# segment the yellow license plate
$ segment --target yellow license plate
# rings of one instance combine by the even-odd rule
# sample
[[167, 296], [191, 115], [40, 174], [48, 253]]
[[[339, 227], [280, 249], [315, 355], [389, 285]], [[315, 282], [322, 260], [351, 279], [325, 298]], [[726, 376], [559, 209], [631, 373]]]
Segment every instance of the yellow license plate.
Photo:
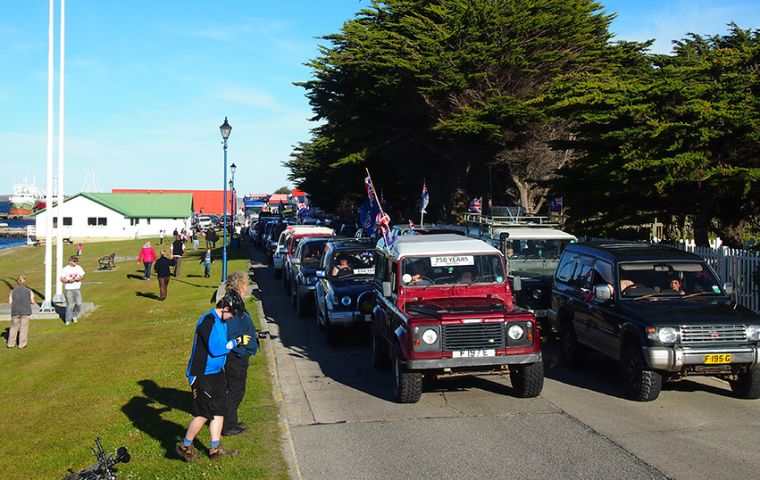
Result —
[[726, 364], [731, 363], [731, 354], [706, 354], [704, 362], [706, 364]]

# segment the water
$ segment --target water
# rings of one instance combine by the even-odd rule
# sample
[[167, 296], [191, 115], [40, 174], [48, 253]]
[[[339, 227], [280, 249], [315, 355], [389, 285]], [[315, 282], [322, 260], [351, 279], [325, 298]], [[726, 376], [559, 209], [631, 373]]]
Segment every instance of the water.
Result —
[[[10, 237], [0, 237], [0, 249], [9, 248], [26, 244], [26, 238]], [[28, 219], [0, 219], [0, 222], [7, 223], [9, 227], [16, 228], [22, 228], [28, 225], [34, 225], [35, 221]], [[0, 203], [0, 213], [7, 213], [9, 209], [9, 202], [5, 201]]]

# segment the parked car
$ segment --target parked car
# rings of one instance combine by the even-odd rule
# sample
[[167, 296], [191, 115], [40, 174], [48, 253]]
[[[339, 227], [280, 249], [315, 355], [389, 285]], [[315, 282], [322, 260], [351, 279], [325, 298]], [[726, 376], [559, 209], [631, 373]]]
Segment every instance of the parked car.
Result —
[[584, 363], [589, 349], [621, 363], [626, 396], [639, 401], [650, 401], [658, 398], [663, 381], [677, 380], [694, 375], [711, 375], [727, 380], [738, 398], [760, 399], [760, 316], [730, 300], [731, 284], [722, 285], [712, 270], [699, 256], [679, 250], [647, 244], [583, 243], [569, 245], [563, 253], [555, 274], [549, 318], [560, 333], [562, 362], [574, 368]]
[[376, 302], [372, 317], [372, 357], [374, 366], [380, 368], [392, 365], [394, 398], [401, 403], [414, 403], [421, 397], [423, 376], [431, 377], [451, 375], [509, 372], [514, 394], [519, 397], [535, 397], [542, 391], [544, 376], [540, 337], [535, 316], [528, 312], [514, 310], [512, 294], [506, 277], [504, 257], [497, 249], [480, 240], [453, 234], [401, 236], [390, 246], [378, 240], [373, 284]]
[[213, 225], [211, 217], [206, 215], [202, 215], [198, 217], [197, 222], [198, 227], [204, 231], [209, 228]]
[[321, 227], [314, 225], [297, 225], [290, 228], [294, 231], [285, 245], [286, 249], [283, 256], [282, 279], [282, 284], [284, 288], [290, 292], [292, 276], [293, 264], [297, 248], [302, 241], [308, 238], [317, 237], [325, 238], [334, 236], [334, 231], [328, 227]]
[[374, 292], [371, 283], [375, 270], [375, 246], [367, 240], [343, 239], [335, 239], [326, 244], [320, 268], [316, 273], [318, 280], [315, 288], [316, 318], [318, 329], [326, 331], [328, 345], [336, 345], [342, 330], [352, 327], [365, 327], [369, 325], [374, 304]]
[[321, 264], [322, 258], [325, 251], [325, 246], [331, 237], [307, 237], [300, 242], [297, 248], [291, 263], [290, 273], [291, 277], [290, 282], [290, 289], [291, 299], [299, 317], [304, 317], [309, 310], [314, 306], [314, 297], [315, 287], [318, 280], [316, 272]]
[[[280, 234], [279, 238], [273, 251], [272, 262], [275, 278], [283, 278], [283, 286], [287, 286], [286, 280], [288, 275], [282, 275], [286, 268], [286, 261], [294, 252], [294, 238], [295, 240], [311, 235], [329, 236], [334, 234], [333, 229], [322, 227], [318, 227], [311, 225], [287, 225]], [[297, 247], [297, 240], [295, 244]]]

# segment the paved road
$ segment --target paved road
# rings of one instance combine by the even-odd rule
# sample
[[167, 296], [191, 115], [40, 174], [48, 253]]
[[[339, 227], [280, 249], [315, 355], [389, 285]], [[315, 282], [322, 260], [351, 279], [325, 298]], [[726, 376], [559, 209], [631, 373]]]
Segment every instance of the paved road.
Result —
[[616, 369], [592, 356], [588, 367], [578, 372], [558, 366], [556, 348], [545, 345], [546, 381], [542, 395], [534, 399], [512, 398], [509, 377], [489, 376], [440, 380], [427, 386], [419, 404], [397, 405], [390, 396], [391, 375], [372, 369], [367, 338], [361, 334], [347, 335], [339, 348], [329, 348], [313, 319], [297, 318], [288, 296], [266, 267], [260, 263], [253, 266], [269, 328], [278, 336], [273, 341], [285, 416], [292, 441], [296, 473], [305, 479], [407, 479], [411, 478], [610, 479], [684, 478], [693, 479], [752, 479], [760, 477], [760, 402], [733, 399], [726, 383], [708, 378], [668, 385], [659, 400], [647, 404], [624, 400]]

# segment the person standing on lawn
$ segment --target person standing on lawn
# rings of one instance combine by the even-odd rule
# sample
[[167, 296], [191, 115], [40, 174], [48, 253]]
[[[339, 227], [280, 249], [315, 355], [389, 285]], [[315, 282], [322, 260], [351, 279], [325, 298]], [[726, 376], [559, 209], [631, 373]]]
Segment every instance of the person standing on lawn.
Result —
[[[224, 427], [221, 432], [223, 436], [229, 436], [241, 434], [249, 428], [238, 420], [238, 408], [245, 394], [247, 374], [250, 357], [256, 354], [258, 349], [258, 338], [251, 317], [245, 309], [240, 314], [227, 321], [227, 339], [231, 340], [243, 336], [249, 336], [253, 339], [246, 344], [236, 346], [228, 356], [224, 371], [227, 383], [227, 403]], [[228, 276], [224, 292], [236, 291], [245, 301], [250, 295], [249, 276], [243, 272], [234, 272]]]
[[27, 346], [29, 320], [32, 313], [32, 306], [35, 302], [33, 291], [26, 286], [26, 278], [23, 274], [16, 278], [18, 285], [10, 293], [8, 302], [11, 306], [11, 321], [7, 343], [7, 348], [16, 348], [18, 336], [18, 348], [22, 349]]
[[191, 411], [192, 417], [183, 440], [176, 447], [177, 454], [187, 462], [198, 461], [200, 457], [193, 445], [193, 441], [204, 425], [209, 422], [210, 440], [209, 456], [213, 461], [223, 456], [238, 455], [238, 450], [226, 450], [221, 444], [221, 433], [223, 428], [226, 403], [226, 382], [223, 370], [225, 366], [227, 356], [234, 347], [250, 343], [252, 337], [247, 335], [237, 337], [231, 340], [227, 339], [228, 334], [227, 321], [231, 318], [242, 314], [245, 307], [243, 300], [235, 291], [228, 291], [215, 307], [202, 315], [196, 326], [191, 353], [186, 374], [191, 387], [193, 400]]
[[175, 239], [172, 245], [172, 257], [175, 262], [174, 276], [179, 277], [180, 273], [182, 257], [185, 251], [185, 245], [182, 237], [178, 234], [174, 236]]
[[214, 261], [212, 252], [210, 247], [207, 247], [205, 252], [200, 257], [200, 263], [204, 264], [204, 278], [210, 278], [210, 271], [211, 265]]
[[64, 293], [67, 305], [65, 316], [65, 325], [69, 325], [76, 322], [81, 311], [82, 300], [81, 291], [81, 281], [85, 275], [85, 273], [81, 266], [78, 265], [78, 258], [75, 256], [71, 256], [67, 265], [61, 270], [61, 280], [64, 285]]
[[157, 257], [155, 251], [151, 245], [150, 241], [146, 241], [143, 245], [137, 259], [138, 266], [142, 262], [144, 266], [144, 280], [150, 280], [152, 264], [156, 261]]
[[156, 262], [154, 267], [156, 272], [159, 286], [159, 300], [164, 301], [167, 295], [168, 285], [170, 277], [170, 267], [175, 264], [175, 259], [168, 259], [168, 254], [166, 250], [161, 250], [161, 257]]

